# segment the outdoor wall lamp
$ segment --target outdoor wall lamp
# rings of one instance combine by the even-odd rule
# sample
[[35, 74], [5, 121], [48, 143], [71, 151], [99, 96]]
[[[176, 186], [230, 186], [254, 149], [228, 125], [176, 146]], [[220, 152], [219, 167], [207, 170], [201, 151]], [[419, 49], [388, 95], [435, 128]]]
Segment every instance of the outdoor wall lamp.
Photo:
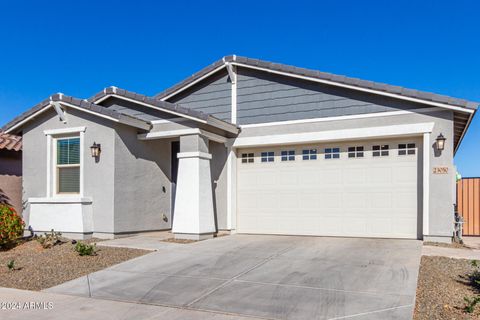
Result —
[[101, 146], [100, 144], [96, 144], [96, 142], [94, 142], [92, 146], [90, 148], [92, 157], [97, 158], [99, 158], [101, 151]]
[[438, 150], [440, 151], [444, 150], [446, 138], [444, 137], [442, 133], [440, 133], [438, 137], [436, 139], [436, 145]]

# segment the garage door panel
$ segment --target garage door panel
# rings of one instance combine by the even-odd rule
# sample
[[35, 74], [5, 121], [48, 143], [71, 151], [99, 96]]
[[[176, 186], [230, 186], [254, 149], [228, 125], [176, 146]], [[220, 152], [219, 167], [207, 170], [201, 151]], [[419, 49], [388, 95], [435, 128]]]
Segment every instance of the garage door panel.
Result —
[[[376, 142], [367, 142], [341, 143], [337, 145], [342, 151], [339, 159], [324, 159], [323, 146], [295, 146], [273, 147], [240, 151], [239, 153], [254, 152], [256, 157], [254, 163], [243, 164], [239, 161], [237, 168], [237, 232], [306, 235], [377, 237], [417, 238], [417, 223], [418, 197], [417, 182], [419, 173], [417, 155], [399, 156], [395, 147], [400, 143], [408, 143], [412, 141], [392, 140], [378, 143], [391, 145], [389, 157], [372, 157], [371, 146]], [[350, 145], [363, 145], [365, 149], [364, 158], [348, 158], [347, 149]], [[318, 149], [317, 160], [302, 161], [302, 149]], [[275, 161], [261, 164], [259, 154], [266, 151], [275, 152]], [[281, 161], [281, 150], [295, 150], [295, 161]], [[422, 140], [418, 139], [415, 143], [420, 144]]]

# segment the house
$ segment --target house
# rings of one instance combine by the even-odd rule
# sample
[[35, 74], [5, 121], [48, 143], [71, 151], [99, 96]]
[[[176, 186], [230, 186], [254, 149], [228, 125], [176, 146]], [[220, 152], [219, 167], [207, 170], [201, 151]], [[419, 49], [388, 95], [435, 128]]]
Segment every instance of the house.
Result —
[[22, 212], [22, 137], [4, 133], [0, 131], [0, 203], [13, 206], [16, 211], [21, 214]]
[[109, 238], [140, 232], [171, 229], [177, 238], [200, 239], [210, 237], [220, 229], [241, 233], [421, 239], [448, 242], [452, 239], [455, 196], [455, 170], [453, 159], [478, 105], [473, 102], [415, 90], [236, 56], [227, 56], [152, 98], [114, 87], [106, 88], [86, 101], [57, 93], [5, 125], [3, 130], [23, 136], [23, 183], [27, 221], [37, 233], [54, 229], [76, 238], [96, 237]]

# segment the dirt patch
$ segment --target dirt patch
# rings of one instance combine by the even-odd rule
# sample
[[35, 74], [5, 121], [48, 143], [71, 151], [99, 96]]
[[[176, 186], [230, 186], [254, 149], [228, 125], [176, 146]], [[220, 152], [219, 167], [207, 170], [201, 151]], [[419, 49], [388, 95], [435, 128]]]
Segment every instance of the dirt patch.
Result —
[[414, 320], [421, 320], [433, 319], [442, 320], [465, 319], [480, 319], [480, 306], [478, 306], [475, 312], [471, 314], [464, 312], [464, 308], [465, 304], [464, 297], [473, 297], [478, 293], [468, 282], [467, 275], [474, 270], [470, 260], [423, 256], [421, 262], [419, 277], [416, 295], [416, 302]]
[[195, 242], [199, 242], [197, 240], [183, 239], [167, 238], [169, 239], [166, 239], [160, 240], [164, 242], [176, 243], [183, 244], [187, 244]]
[[[108, 267], [133, 258], [149, 253], [151, 251], [124, 248], [104, 247], [98, 246], [96, 256], [80, 256], [74, 250], [74, 246], [69, 242], [58, 245], [48, 249], [44, 249], [37, 241], [33, 240], [21, 244], [11, 250], [5, 251], [0, 251], [0, 286], [14, 288], [30, 290], [42, 290]], [[15, 261], [15, 270], [9, 270], [7, 265], [11, 259]], [[95, 240], [89, 240], [88, 242], [95, 242]]]
[[466, 249], [469, 250], [472, 248], [470, 248], [464, 244], [456, 243], [458, 242], [446, 243], [428, 242], [424, 242], [423, 245], [426, 246], [447, 247], [446, 248]]

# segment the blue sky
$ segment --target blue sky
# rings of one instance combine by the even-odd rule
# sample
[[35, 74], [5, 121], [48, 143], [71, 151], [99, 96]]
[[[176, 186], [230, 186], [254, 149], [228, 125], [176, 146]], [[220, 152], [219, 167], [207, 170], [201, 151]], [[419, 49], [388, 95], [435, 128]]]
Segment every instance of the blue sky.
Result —
[[[0, 125], [56, 92], [86, 98], [104, 88], [113, 85], [149, 95], [159, 92], [225, 55], [234, 54], [252, 57], [449, 95], [480, 102], [480, 31], [477, 21], [480, 5], [478, 1], [327, 1], [168, 1], [17, 1], [0, 1]], [[480, 120], [478, 115], [474, 121], [455, 159], [462, 176], [480, 176], [479, 157]]]

